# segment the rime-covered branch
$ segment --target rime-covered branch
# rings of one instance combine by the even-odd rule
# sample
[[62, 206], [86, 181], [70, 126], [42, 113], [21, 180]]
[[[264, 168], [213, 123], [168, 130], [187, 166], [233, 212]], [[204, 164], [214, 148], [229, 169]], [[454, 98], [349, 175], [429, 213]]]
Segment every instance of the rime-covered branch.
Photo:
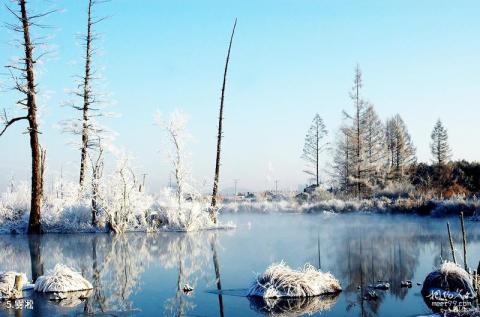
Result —
[[5, 109], [2, 118], [4, 122], [4, 126], [2, 130], [0, 132], [0, 136], [2, 136], [8, 128], [10, 126], [16, 122], [19, 121], [24, 120], [28, 120], [28, 116], [16, 117], [17, 118], [8, 119], [7, 116]]

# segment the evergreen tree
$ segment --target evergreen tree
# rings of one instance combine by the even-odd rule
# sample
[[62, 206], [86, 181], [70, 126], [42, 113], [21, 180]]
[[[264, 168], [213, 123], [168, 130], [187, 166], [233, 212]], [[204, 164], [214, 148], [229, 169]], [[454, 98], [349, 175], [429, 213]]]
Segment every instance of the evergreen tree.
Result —
[[328, 144], [324, 142], [324, 138], [328, 134], [323, 121], [319, 114], [316, 114], [309, 129], [305, 138], [305, 142], [303, 150], [302, 158], [306, 161], [309, 166], [304, 172], [311, 176], [315, 179], [317, 187], [319, 184], [319, 156], [321, 152], [325, 149]]
[[434, 158], [434, 162], [438, 165], [441, 166], [447, 163], [450, 158], [450, 148], [448, 142], [448, 136], [446, 128], [443, 125], [440, 119], [438, 119], [431, 134], [432, 143], [431, 144], [431, 151]]

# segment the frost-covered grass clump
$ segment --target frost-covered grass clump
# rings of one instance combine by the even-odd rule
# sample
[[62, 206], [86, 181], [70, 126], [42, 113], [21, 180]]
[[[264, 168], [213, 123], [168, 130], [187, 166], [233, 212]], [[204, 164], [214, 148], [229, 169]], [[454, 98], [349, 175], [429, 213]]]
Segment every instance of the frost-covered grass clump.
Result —
[[38, 292], [51, 293], [57, 293], [72, 292], [88, 290], [93, 289], [92, 284], [87, 280], [78, 272], [73, 271], [72, 269], [62, 264], [57, 264], [54, 269], [54, 270], [45, 275], [38, 277], [35, 283], [34, 290]]
[[19, 273], [11, 271], [7, 272], [1, 272], [0, 275], [0, 299], [10, 299], [14, 294], [16, 290], [15, 287], [15, 280], [19, 275], [20, 279], [20, 284], [18, 285], [20, 293], [24, 284], [27, 282], [27, 277], [25, 273]]
[[308, 264], [299, 270], [292, 269], [283, 262], [272, 264], [265, 272], [257, 277], [248, 290], [247, 296], [256, 296], [266, 298], [284, 298], [309, 297], [330, 294], [339, 293], [342, 289], [338, 280], [331, 274], [327, 272], [321, 272], [314, 267]]

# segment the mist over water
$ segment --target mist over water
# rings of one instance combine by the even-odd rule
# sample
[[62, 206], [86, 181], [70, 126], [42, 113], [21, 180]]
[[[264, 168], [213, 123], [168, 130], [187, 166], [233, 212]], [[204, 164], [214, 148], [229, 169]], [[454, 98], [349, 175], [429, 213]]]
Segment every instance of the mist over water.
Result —
[[[34, 310], [24, 309], [21, 316], [81, 315], [87, 313], [142, 316], [164, 315], [169, 316], [251, 316], [269, 314], [295, 316], [311, 313], [326, 316], [410, 316], [431, 312], [420, 295], [421, 284], [429, 272], [444, 259], [451, 258], [445, 222], [450, 221], [458, 250], [461, 250], [460, 228], [458, 219], [380, 215], [286, 214], [264, 214], [240, 213], [222, 215], [222, 221], [234, 221], [238, 226], [234, 230], [181, 233], [129, 233], [121, 235], [97, 234], [47, 234], [40, 236], [14, 235], [0, 235], [0, 246], [4, 255], [0, 260], [0, 271], [13, 270], [26, 272], [29, 278], [43, 274], [54, 267], [56, 263], [64, 263], [81, 272], [95, 286], [92, 295], [86, 300], [53, 302], [46, 295], [33, 294]], [[308, 263], [330, 272], [340, 280], [343, 290], [339, 295], [299, 300], [252, 300], [243, 296], [255, 276], [271, 264], [283, 260], [294, 269]], [[467, 222], [469, 266], [476, 268], [480, 253], [480, 236]], [[377, 291], [379, 298], [375, 301], [366, 301], [361, 294], [367, 290], [367, 285], [380, 280], [390, 282], [391, 288], [386, 291]], [[15, 310], [2, 306], [0, 315], [16, 316]], [[412, 280], [413, 288], [400, 288], [401, 280]], [[183, 291], [185, 283], [195, 288], [190, 294]], [[458, 251], [457, 259], [463, 259]]]

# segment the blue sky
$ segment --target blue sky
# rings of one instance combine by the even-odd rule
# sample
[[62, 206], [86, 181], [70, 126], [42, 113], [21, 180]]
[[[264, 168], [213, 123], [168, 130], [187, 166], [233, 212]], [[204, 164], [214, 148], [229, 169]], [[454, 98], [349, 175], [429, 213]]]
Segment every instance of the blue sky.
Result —
[[[168, 183], [169, 168], [160, 130], [153, 122], [157, 109], [166, 115], [178, 108], [189, 114], [189, 130], [193, 137], [190, 146], [193, 174], [197, 181], [211, 183], [213, 177], [217, 113], [224, 62], [229, 36], [234, 19], [238, 17], [227, 86], [225, 113], [225, 132], [221, 181], [223, 188], [233, 187], [233, 179], [239, 179], [239, 187], [255, 190], [273, 187], [273, 180], [278, 179], [280, 188], [295, 188], [306, 181], [301, 154], [305, 133], [316, 111], [324, 118], [332, 143], [342, 118], [342, 110], [353, 109], [348, 96], [356, 63], [360, 64], [364, 74], [364, 97], [373, 103], [383, 120], [398, 112], [406, 121], [421, 161], [430, 161], [430, 133], [436, 119], [441, 118], [447, 126], [455, 159], [479, 160], [480, 152], [474, 143], [479, 133], [480, 40], [478, 41], [480, 3], [476, 1], [309, 1], [149, 1], [113, 0], [96, 8], [98, 16], [111, 15], [109, 19], [97, 26], [103, 38], [96, 45], [102, 50], [94, 62], [105, 78], [105, 88], [115, 105], [112, 109], [122, 115], [102, 122], [118, 133], [115, 143], [133, 155], [137, 173], [149, 173], [147, 180], [153, 191]], [[39, 67], [38, 82], [42, 100], [42, 143], [48, 150], [48, 177], [52, 177], [62, 165], [66, 174], [77, 178], [79, 153], [66, 144], [71, 137], [60, 132], [56, 125], [60, 121], [78, 114], [60, 104], [70, 98], [65, 90], [74, 88], [73, 76], [81, 72], [83, 52], [75, 36], [85, 30], [86, 0], [54, 1], [32, 1], [33, 9], [39, 11], [53, 7], [63, 9], [43, 21], [56, 27], [36, 34], [51, 34], [49, 41], [54, 51]], [[24, 126], [18, 125], [0, 139], [0, 189], [13, 174], [18, 179], [28, 179], [30, 162], [27, 136], [22, 133]], [[6, 64], [19, 53], [11, 44], [14, 34], [4, 29], [0, 34], [0, 64]], [[11, 85], [8, 76], [2, 75], [3, 90], [0, 94], [0, 107], [13, 110], [13, 95], [5, 90]], [[13, 21], [6, 10], [1, 8], [0, 19], [4, 22]]]

